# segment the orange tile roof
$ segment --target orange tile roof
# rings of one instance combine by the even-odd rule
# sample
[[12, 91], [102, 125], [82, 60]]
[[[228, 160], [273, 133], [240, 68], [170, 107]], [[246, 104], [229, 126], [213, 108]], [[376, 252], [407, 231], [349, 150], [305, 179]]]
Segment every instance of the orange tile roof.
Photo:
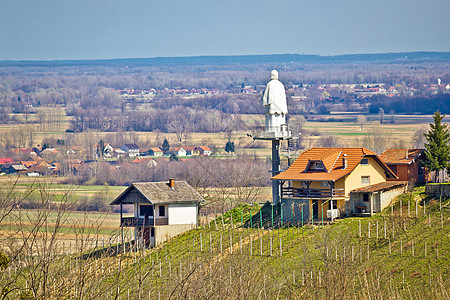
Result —
[[[384, 164], [374, 152], [364, 148], [311, 148], [301, 154], [291, 166], [285, 171], [271, 178], [273, 179], [284, 180], [325, 181], [323, 180], [335, 181], [351, 173], [356, 166], [360, 163], [361, 159], [367, 156], [373, 157], [391, 176], [396, 177], [394, 173]], [[327, 171], [306, 170], [307, 168], [312, 161], [322, 161]], [[343, 157], [345, 153], [347, 156], [347, 167], [343, 169]]]
[[35, 160], [31, 161], [20, 161], [22, 164], [28, 168], [38, 163], [36, 162], [38, 161], [34, 161]]
[[380, 157], [384, 163], [389, 164], [410, 164], [425, 150], [423, 149], [389, 149], [385, 151], [380, 155]]
[[152, 150], [154, 152], [162, 152], [162, 150], [161, 149], [156, 147], [153, 147], [148, 150]]
[[204, 151], [211, 151], [211, 149], [207, 146], [202, 146], [198, 147], [200, 148]]

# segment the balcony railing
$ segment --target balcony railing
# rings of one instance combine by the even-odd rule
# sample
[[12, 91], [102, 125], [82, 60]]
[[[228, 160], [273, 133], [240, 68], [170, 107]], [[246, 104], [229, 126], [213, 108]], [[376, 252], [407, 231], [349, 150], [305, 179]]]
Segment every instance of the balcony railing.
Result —
[[156, 218], [156, 224], [154, 224], [154, 220], [153, 217], [147, 217], [147, 219], [143, 218], [129, 217], [123, 217], [121, 220], [121, 226], [126, 227], [136, 227], [138, 226], [143, 227], [145, 224], [145, 227], [155, 226], [168, 225], [168, 217]]
[[341, 188], [336, 188], [332, 189], [328, 188], [320, 189], [304, 188], [282, 187], [281, 192], [283, 198], [345, 198], [345, 189]]

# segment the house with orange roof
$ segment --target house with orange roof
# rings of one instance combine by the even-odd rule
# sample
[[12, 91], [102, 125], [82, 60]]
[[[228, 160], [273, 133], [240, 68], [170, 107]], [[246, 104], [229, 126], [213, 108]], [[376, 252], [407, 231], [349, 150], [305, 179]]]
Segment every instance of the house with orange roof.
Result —
[[153, 147], [149, 149], [143, 154], [146, 155], [152, 156], [159, 157], [163, 156], [163, 152], [160, 148], [156, 147]]
[[[314, 220], [332, 218], [347, 215], [355, 212], [358, 201], [350, 202], [350, 192], [359, 188], [385, 182], [387, 178], [396, 178], [395, 174], [374, 152], [364, 148], [311, 148], [301, 154], [287, 170], [271, 178], [280, 182], [281, 190], [281, 203], [285, 205], [283, 209], [285, 215], [291, 215], [294, 208], [294, 214], [298, 216], [302, 215], [302, 219], [309, 219]], [[371, 199], [367, 209], [377, 206]]]
[[33, 160], [31, 161], [20, 161], [21, 164], [28, 168], [29, 168], [34, 165], [38, 164], [38, 162]]
[[185, 151], [184, 147], [170, 147], [168, 152], [165, 153], [166, 156], [170, 156], [173, 152], [174, 153], [178, 156], [186, 156], [186, 149]]
[[202, 146], [198, 147], [200, 155], [209, 156], [213, 153], [212, 152], [211, 149], [207, 146]]
[[184, 148], [186, 152], [186, 156], [192, 156], [193, 154], [193, 150], [197, 147], [193, 146], [185, 146], [182, 148]]
[[380, 157], [385, 164], [396, 174], [398, 178], [390, 178], [386, 180], [398, 180], [411, 182], [412, 184], [421, 183], [425, 183], [427, 177], [427, 173], [422, 162], [421, 162], [424, 158], [424, 149], [388, 149], [381, 154]]

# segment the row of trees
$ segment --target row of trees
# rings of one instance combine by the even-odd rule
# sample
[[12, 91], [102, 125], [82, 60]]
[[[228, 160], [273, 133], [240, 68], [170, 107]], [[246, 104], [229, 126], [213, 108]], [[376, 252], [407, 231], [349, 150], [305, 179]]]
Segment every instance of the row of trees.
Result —
[[165, 181], [169, 178], [177, 178], [177, 180], [185, 180], [190, 184], [206, 199], [216, 204], [220, 210], [232, 207], [238, 203], [253, 203], [260, 197], [263, 190], [269, 183], [270, 175], [267, 171], [271, 165], [269, 161], [247, 157], [239, 157], [227, 159], [213, 159], [206, 157], [198, 157], [183, 161], [172, 161], [156, 160], [156, 162], [122, 163], [119, 168], [107, 162], [96, 162], [81, 166], [77, 174], [68, 177], [67, 183], [76, 184], [93, 184], [102, 185], [106, 183], [110, 185], [128, 185], [134, 182], [152, 182]]

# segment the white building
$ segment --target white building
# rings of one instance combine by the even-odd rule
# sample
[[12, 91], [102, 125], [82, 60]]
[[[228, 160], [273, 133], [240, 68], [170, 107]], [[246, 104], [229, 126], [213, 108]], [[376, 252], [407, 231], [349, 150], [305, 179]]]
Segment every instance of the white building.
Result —
[[[110, 205], [120, 205], [121, 217], [121, 227], [135, 227], [135, 239], [140, 246], [151, 247], [157, 245], [171, 237], [177, 235], [195, 227], [198, 221], [198, 214], [199, 204], [204, 200], [186, 181], [176, 181], [170, 178], [168, 182], [152, 182], [134, 183], [128, 187], [125, 191], [114, 200]], [[127, 217], [123, 217], [123, 204], [133, 204], [133, 216]]]
[[128, 154], [129, 157], [134, 157], [139, 156], [139, 147], [135, 144], [124, 144], [120, 149], [124, 151]]

